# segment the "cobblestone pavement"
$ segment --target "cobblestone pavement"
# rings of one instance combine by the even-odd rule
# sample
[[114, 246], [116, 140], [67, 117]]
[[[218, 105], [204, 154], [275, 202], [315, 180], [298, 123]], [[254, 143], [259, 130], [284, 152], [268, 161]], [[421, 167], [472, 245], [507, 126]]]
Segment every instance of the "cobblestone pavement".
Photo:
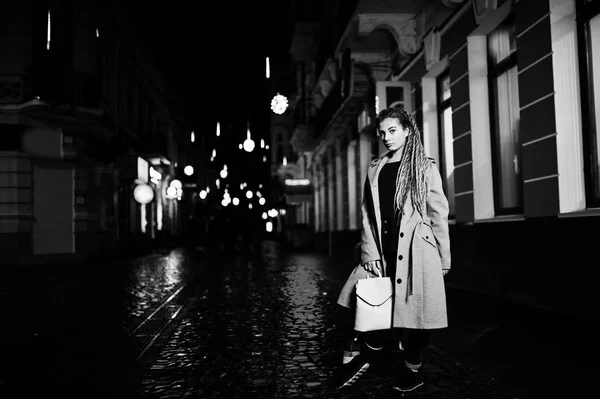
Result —
[[[0, 330], [0, 349], [3, 356], [0, 371], [0, 398], [47, 397], [150, 399], [179, 398], [366, 398], [404, 397], [390, 388], [402, 359], [400, 353], [388, 352], [353, 387], [332, 392], [326, 384], [341, 361], [342, 331], [336, 297], [349, 270], [346, 260], [336, 259], [336, 266], [325, 256], [301, 252], [287, 252], [276, 242], [265, 242], [258, 252], [222, 251], [215, 255], [202, 251], [176, 250], [131, 261], [46, 269], [5, 268], [0, 273], [0, 308], [3, 313], [4, 328]], [[598, 361], [598, 348], [593, 344], [598, 325], [556, 314], [540, 312], [449, 287], [448, 296], [450, 328], [434, 332], [424, 363], [426, 386], [421, 391], [403, 396], [425, 398], [586, 398], [600, 367], [588, 360]]]
[[[335, 316], [339, 309], [335, 302], [347, 272], [333, 267], [326, 257], [297, 253], [285, 256], [266, 245], [263, 262], [241, 258], [221, 259], [210, 264], [179, 324], [148, 357], [134, 385], [132, 398], [378, 398], [403, 396], [390, 389], [395, 373], [402, 361], [401, 355], [389, 352], [355, 386], [339, 391], [330, 391], [326, 383], [341, 360], [341, 329]], [[570, 321], [562, 316], [559, 323], [548, 315], [449, 289], [449, 311], [453, 327], [433, 333], [433, 341], [426, 354], [424, 369], [427, 386], [422, 391], [406, 396], [429, 398], [573, 398], [583, 391], [598, 372], [598, 366], [588, 366], [579, 348], [569, 347], [567, 342], [574, 337], [585, 339], [586, 331], [563, 331], [560, 324]]]

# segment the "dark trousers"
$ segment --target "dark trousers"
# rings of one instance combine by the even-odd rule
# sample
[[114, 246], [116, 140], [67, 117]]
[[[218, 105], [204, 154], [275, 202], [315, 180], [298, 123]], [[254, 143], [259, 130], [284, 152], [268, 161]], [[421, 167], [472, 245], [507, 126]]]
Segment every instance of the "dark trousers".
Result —
[[[429, 342], [430, 334], [430, 330], [418, 329], [401, 329], [399, 333], [404, 350], [404, 356], [406, 363], [416, 366], [420, 365], [423, 357], [423, 353]], [[366, 353], [371, 352], [372, 355], [374, 351], [383, 349], [386, 338], [385, 334], [390, 332], [388, 331], [374, 331], [362, 333], [362, 338], [361, 353], [364, 347]]]
[[405, 361], [411, 365], [420, 365], [422, 361], [424, 351], [429, 343], [430, 335], [430, 330], [418, 329], [396, 329], [366, 332], [358, 332], [353, 329], [354, 318], [353, 310], [341, 307], [339, 316], [341, 325], [346, 335], [346, 342], [349, 343], [358, 338], [360, 345], [360, 351], [366, 356], [373, 355], [379, 350], [383, 349], [386, 343], [393, 342], [395, 346], [400, 339], [404, 350], [404, 355]]

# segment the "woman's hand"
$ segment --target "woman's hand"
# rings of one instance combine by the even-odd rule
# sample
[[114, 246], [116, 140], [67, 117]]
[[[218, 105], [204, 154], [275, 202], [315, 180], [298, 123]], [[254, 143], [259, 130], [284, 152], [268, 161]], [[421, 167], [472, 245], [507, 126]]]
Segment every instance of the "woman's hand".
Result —
[[362, 265], [366, 271], [370, 272], [370, 273], [378, 276], [382, 276], [383, 275], [381, 271], [382, 271], [381, 262], [380, 260], [376, 260], [374, 261], [370, 261]]
[[443, 276], [446, 276], [448, 273], [450, 269], [442, 269], [443, 273]]

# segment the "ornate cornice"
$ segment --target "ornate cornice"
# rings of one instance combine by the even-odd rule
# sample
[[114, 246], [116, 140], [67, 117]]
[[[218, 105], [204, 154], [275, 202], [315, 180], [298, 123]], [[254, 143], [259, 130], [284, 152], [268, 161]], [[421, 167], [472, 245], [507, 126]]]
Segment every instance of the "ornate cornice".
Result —
[[358, 36], [366, 36], [376, 29], [385, 29], [393, 35], [398, 45], [398, 50], [400, 54], [407, 57], [412, 55], [417, 51], [416, 28], [416, 21], [413, 14], [369, 14], [358, 14]]

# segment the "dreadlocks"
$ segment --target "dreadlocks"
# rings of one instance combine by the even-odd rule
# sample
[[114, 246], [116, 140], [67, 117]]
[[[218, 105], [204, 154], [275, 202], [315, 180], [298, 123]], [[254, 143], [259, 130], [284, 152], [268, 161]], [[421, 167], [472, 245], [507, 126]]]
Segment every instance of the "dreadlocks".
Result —
[[396, 187], [394, 203], [395, 216], [399, 224], [402, 213], [402, 210], [410, 194], [410, 200], [414, 208], [423, 216], [425, 212], [425, 206], [428, 189], [428, 177], [431, 166], [431, 162], [426, 156], [420, 138], [419, 130], [413, 117], [403, 109], [399, 108], [388, 108], [381, 111], [378, 115], [375, 124], [378, 127], [383, 120], [389, 118], [396, 118], [403, 129], [408, 129], [409, 133], [405, 143], [396, 180]]

